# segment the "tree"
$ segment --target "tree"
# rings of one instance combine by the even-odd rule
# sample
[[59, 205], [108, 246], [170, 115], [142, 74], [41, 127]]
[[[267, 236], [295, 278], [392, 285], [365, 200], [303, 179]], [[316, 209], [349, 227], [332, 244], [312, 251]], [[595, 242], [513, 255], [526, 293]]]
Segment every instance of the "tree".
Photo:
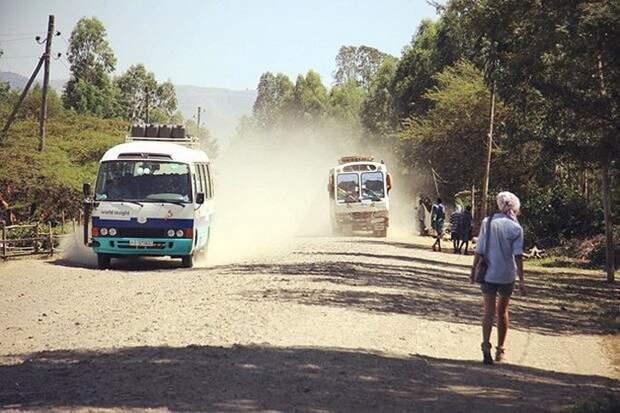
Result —
[[287, 105], [291, 102], [293, 93], [293, 85], [287, 76], [281, 73], [275, 76], [270, 72], [265, 72], [260, 78], [257, 90], [257, 97], [253, 107], [253, 114], [258, 124], [261, 128], [268, 129], [274, 127], [285, 119], [287, 114]]
[[301, 74], [297, 77], [293, 92], [291, 104], [291, 113], [295, 120], [308, 124], [315, 124], [321, 120], [326, 112], [328, 100], [327, 94], [327, 90], [321, 81], [320, 76], [317, 72], [310, 70], [305, 77]]
[[154, 73], [147, 70], [143, 64], [137, 64], [129, 67], [127, 71], [121, 75], [114, 79], [114, 83], [118, 91], [118, 98], [121, 112], [126, 119], [133, 121], [145, 121], [161, 123], [168, 123], [174, 120], [177, 107], [177, 102], [175, 89], [173, 84], [169, 80], [158, 85]]
[[360, 112], [365, 98], [365, 91], [359, 86], [355, 80], [352, 79], [341, 85], [336, 85], [329, 91], [329, 100], [328, 113], [331, 118], [354, 129], [359, 129], [361, 126]]
[[391, 85], [396, 72], [397, 62], [395, 58], [386, 58], [371, 80], [367, 97], [363, 103], [360, 116], [365, 129], [373, 138], [381, 143], [388, 143], [396, 130], [398, 125], [398, 118], [394, 108], [394, 97]]
[[62, 96], [65, 107], [74, 109], [79, 113], [86, 113], [104, 117], [110, 117], [115, 116], [117, 109], [115, 105], [115, 93], [110, 78], [110, 73], [115, 69], [116, 59], [106, 37], [105, 26], [96, 18], [80, 18], [69, 39], [68, 59], [70, 63], [71, 77], [66, 86]]
[[358, 47], [352, 46], [342, 46], [339, 51], [336, 57], [336, 68], [334, 75], [336, 85], [342, 85], [350, 81], [354, 81], [364, 89], [368, 89], [372, 78], [382, 63], [389, 55], [373, 47], [363, 45]]
[[403, 51], [403, 55], [400, 59], [390, 88], [393, 94], [396, 110], [399, 117], [404, 118], [414, 115], [420, 115], [430, 108], [431, 103], [423, 98], [426, 91], [436, 85], [434, 76], [448, 66], [455, 64], [459, 59], [464, 58], [471, 60], [475, 57], [471, 39], [462, 26], [458, 12], [444, 10], [439, 21], [423, 20], [414, 35], [411, 42]]
[[620, 129], [619, 105], [620, 99], [620, 3], [610, 0], [572, 0], [568, 2], [547, 3], [513, 0], [483, 1], [467, 0], [454, 0], [447, 7], [460, 13], [471, 38], [479, 39], [479, 49], [485, 51], [485, 59], [493, 64], [492, 74], [501, 97], [519, 112], [523, 127], [535, 130], [530, 139], [541, 142], [551, 158], [582, 164], [582, 168], [597, 168], [600, 173], [606, 236], [607, 266], [607, 279], [614, 281], [614, 264], [613, 229], [611, 205], [613, 171], [617, 171], [620, 157], [620, 141], [617, 136]]
[[[423, 96], [433, 107], [423, 115], [412, 117], [405, 120], [400, 136], [411, 144], [410, 156], [407, 163], [422, 170], [428, 170], [432, 167], [441, 178], [443, 195], [450, 196], [481, 180], [484, 169], [485, 150], [483, 141], [488, 122], [489, 102], [490, 94], [481, 72], [470, 62], [463, 60], [439, 73], [433, 78], [438, 86], [427, 91]], [[502, 105], [498, 104], [498, 119], [502, 118]]]

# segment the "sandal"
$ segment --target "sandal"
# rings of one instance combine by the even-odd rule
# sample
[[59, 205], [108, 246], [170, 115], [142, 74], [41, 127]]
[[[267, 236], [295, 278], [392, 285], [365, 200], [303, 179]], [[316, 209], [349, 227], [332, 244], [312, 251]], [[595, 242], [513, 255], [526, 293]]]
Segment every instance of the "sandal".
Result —
[[491, 365], [494, 364], [493, 359], [491, 355], [491, 349], [492, 345], [489, 343], [482, 343], [481, 345], [481, 349], [483, 353], [483, 364], [487, 365]]
[[496, 347], [495, 360], [496, 362], [500, 362], [504, 359], [505, 355], [505, 348], [503, 347], [498, 347], [500, 346]]

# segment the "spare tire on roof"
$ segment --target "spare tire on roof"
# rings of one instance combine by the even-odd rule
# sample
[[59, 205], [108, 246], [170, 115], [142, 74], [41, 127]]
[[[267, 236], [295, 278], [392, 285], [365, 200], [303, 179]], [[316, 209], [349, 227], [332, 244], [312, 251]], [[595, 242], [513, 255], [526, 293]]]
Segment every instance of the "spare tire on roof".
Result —
[[172, 128], [171, 137], [177, 139], [184, 139], [186, 135], [185, 132], [185, 128], [181, 125], [177, 125]]
[[170, 138], [172, 130], [172, 127], [168, 125], [161, 125], [159, 128], [158, 138]]
[[144, 137], [146, 132], [146, 129], [144, 125], [136, 124], [135, 124], [131, 126], [130, 132], [130, 136], [135, 137]]
[[149, 124], [146, 128], [146, 137], [158, 137], [159, 128], [157, 124]]

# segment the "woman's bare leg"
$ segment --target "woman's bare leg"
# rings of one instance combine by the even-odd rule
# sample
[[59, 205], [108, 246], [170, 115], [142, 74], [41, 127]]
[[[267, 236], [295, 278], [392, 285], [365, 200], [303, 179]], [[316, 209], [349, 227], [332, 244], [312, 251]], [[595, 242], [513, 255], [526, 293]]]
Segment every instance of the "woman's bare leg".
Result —
[[508, 308], [510, 297], [504, 297], [500, 295], [497, 312], [498, 314], [498, 347], [503, 349], [509, 325], [509, 317]]
[[490, 339], [496, 308], [496, 296], [493, 294], [484, 294], [484, 313], [482, 325], [483, 329], [483, 344], [490, 343]]

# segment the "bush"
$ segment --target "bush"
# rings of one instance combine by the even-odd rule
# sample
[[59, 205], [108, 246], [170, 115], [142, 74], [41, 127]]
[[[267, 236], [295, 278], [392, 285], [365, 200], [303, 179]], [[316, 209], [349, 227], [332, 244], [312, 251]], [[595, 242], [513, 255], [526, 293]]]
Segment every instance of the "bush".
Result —
[[594, 201], [588, 202], [577, 187], [566, 182], [560, 182], [549, 188], [540, 187], [533, 184], [529, 185], [522, 199], [522, 218], [521, 222], [524, 228], [525, 238], [528, 245], [535, 244], [540, 247], [549, 247], [558, 245], [564, 240], [577, 238], [582, 239], [601, 233], [603, 229], [603, 216], [600, 205], [595, 205]]
[[[604, 235], [600, 235], [595, 238], [592, 247], [588, 253], [587, 258], [592, 266], [599, 267], [604, 267], [606, 262], [606, 241]], [[616, 230], [614, 234], [615, 265], [616, 269], [620, 268], [620, 231]]]

